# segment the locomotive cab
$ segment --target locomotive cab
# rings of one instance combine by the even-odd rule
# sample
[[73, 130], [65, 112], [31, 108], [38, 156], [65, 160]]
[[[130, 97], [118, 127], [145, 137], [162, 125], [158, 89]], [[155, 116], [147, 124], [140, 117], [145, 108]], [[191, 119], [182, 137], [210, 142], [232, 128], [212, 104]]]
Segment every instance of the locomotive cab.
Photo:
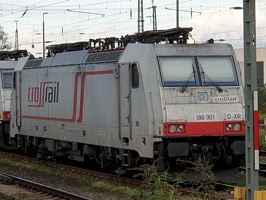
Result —
[[1, 115], [0, 116], [0, 145], [3, 147], [7, 147], [9, 143], [10, 123], [10, 117], [11, 119], [10, 113], [11, 93], [12, 87], [12, 83], [13, 71], [15, 67], [16, 63], [16, 61], [8, 60], [4, 60], [6, 61], [0, 61], [0, 95], [1, 99], [0, 108]]
[[[176, 164], [182, 164], [187, 160], [195, 162], [200, 162], [204, 164], [215, 164], [219, 166], [235, 164], [243, 161], [243, 156], [245, 152], [244, 132], [245, 128], [244, 121], [244, 112], [243, 85], [238, 64], [236, 60], [231, 46], [223, 44], [213, 44], [213, 46], [208, 46], [211, 44], [205, 44], [200, 47], [197, 45], [184, 47], [186, 54], [177, 50], [175, 55], [162, 55], [158, 56], [161, 79], [161, 95], [164, 97], [162, 101], [165, 111], [165, 120], [163, 124], [164, 128], [164, 136], [156, 136], [164, 139], [164, 145], [168, 152], [165, 156], [170, 158]], [[215, 53], [219, 51], [219, 54]]]
[[133, 144], [137, 146], [138, 152], [151, 157], [150, 148], [153, 144], [153, 159], [162, 158], [157, 161], [160, 169], [164, 170], [171, 166], [175, 167], [186, 164], [186, 161], [197, 162], [205, 164], [215, 164], [222, 167], [238, 164], [243, 161], [245, 150], [244, 133], [245, 129], [244, 120], [244, 109], [243, 86], [240, 69], [235, 57], [232, 46], [227, 44], [129, 44], [127, 48], [121, 57], [120, 61], [123, 65], [123, 70], [131, 67], [133, 62], [138, 72], [130, 72], [131, 77], [126, 79], [135, 80], [134, 75], [138, 75], [138, 88], [134, 88], [132, 83], [124, 82], [127, 88], [120, 100], [125, 102], [127, 110], [121, 118], [127, 121], [128, 137], [126, 137], [127, 145]]

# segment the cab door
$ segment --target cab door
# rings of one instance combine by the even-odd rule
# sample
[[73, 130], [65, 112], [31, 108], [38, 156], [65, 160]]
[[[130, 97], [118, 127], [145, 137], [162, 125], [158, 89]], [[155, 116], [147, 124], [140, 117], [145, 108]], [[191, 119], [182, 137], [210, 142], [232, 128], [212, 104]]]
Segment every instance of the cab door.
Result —
[[119, 87], [119, 137], [122, 141], [122, 143], [128, 145], [130, 141], [132, 138], [132, 112], [131, 107], [132, 109], [131, 102], [131, 72], [130, 67], [131, 69], [131, 63], [124, 63], [118, 65], [118, 69]]

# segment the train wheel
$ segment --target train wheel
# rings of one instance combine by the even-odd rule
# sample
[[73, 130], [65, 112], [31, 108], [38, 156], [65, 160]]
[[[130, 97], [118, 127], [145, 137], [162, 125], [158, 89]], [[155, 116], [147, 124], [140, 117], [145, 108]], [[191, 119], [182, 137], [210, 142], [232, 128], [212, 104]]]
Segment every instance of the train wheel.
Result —
[[47, 159], [49, 156], [49, 152], [48, 152], [46, 147], [45, 146], [44, 141], [40, 141], [42, 142], [39, 144], [36, 157], [39, 159]]
[[1, 123], [3, 124], [0, 124], [0, 144], [3, 144], [8, 145], [9, 143], [9, 132], [5, 131], [5, 124]]
[[105, 168], [105, 167], [110, 165], [110, 162], [109, 155], [108, 151], [106, 147], [95, 147], [95, 159], [98, 164], [100, 164], [101, 168]]
[[[2, 144], [4, 143], [4, 131], [3, 126], [4, 125], [0, 124], [0, 144]], [[2, 146], [3, 145], [1, 145], [1, 146]]]

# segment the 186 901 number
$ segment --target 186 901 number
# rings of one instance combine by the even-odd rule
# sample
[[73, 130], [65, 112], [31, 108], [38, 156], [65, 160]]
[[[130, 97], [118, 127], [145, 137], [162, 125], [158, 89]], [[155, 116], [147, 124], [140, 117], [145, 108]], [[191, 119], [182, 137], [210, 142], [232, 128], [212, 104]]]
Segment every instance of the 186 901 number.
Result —
[[196, 114], [196, 120], [200, 120], [198, 121], [203, 120], [207, 120], [208, 121], [215, 120], [215, 115], [213, 114]]

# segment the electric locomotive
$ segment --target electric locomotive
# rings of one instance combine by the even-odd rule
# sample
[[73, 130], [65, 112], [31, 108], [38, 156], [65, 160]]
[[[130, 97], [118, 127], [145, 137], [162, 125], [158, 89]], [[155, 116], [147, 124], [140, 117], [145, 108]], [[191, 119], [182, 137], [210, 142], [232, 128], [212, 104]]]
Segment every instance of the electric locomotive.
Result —
[[8, 144], [9, 140], [10, 124], [10, 109], [11, 99], [12, 83], [13, 71], [16, 65], [17, 61], [17, 59], [23, 57], [23, 56], [27, 56], [30, 54], [25, 50], [14, 50], [12, 51], [0, 51], [0, 95], [1, 99], [0, 108], [0, 146], [7, 147], [6, 144]]
[[64, 45], [48, 47], [50, 57], [41, 59], [30, 59], [26, 57], [19, 60], [16, 66], [14, 76], [14, 85], [12, 93], [10, 142], [26, 152], [35, 153], [38, 158], [66, 158], [91, 164], [97, 164], [103, 168], [110, 168], [121, 174], [126, 173], [128, 168], [133, 168], [145, 163], [152, 163], [157, 160], [156, 164], [159, 170], [173, 169], [185, 163], [184, 161], [201, 162], [205, 164], [229, 165], [237, 163], [243, 158], [245, 153], [244, 132], [244, 109], [243, 86], [240, 69], [231, 45], [210, 43], [198, 44], [187, 44], [191, 28], [179, 28], [164, 31], [140, 33], [132, 36], [126, 36], [122, 38], [109, 38], [90, 41], [81, 45], [80, 50], [63, 52]]

